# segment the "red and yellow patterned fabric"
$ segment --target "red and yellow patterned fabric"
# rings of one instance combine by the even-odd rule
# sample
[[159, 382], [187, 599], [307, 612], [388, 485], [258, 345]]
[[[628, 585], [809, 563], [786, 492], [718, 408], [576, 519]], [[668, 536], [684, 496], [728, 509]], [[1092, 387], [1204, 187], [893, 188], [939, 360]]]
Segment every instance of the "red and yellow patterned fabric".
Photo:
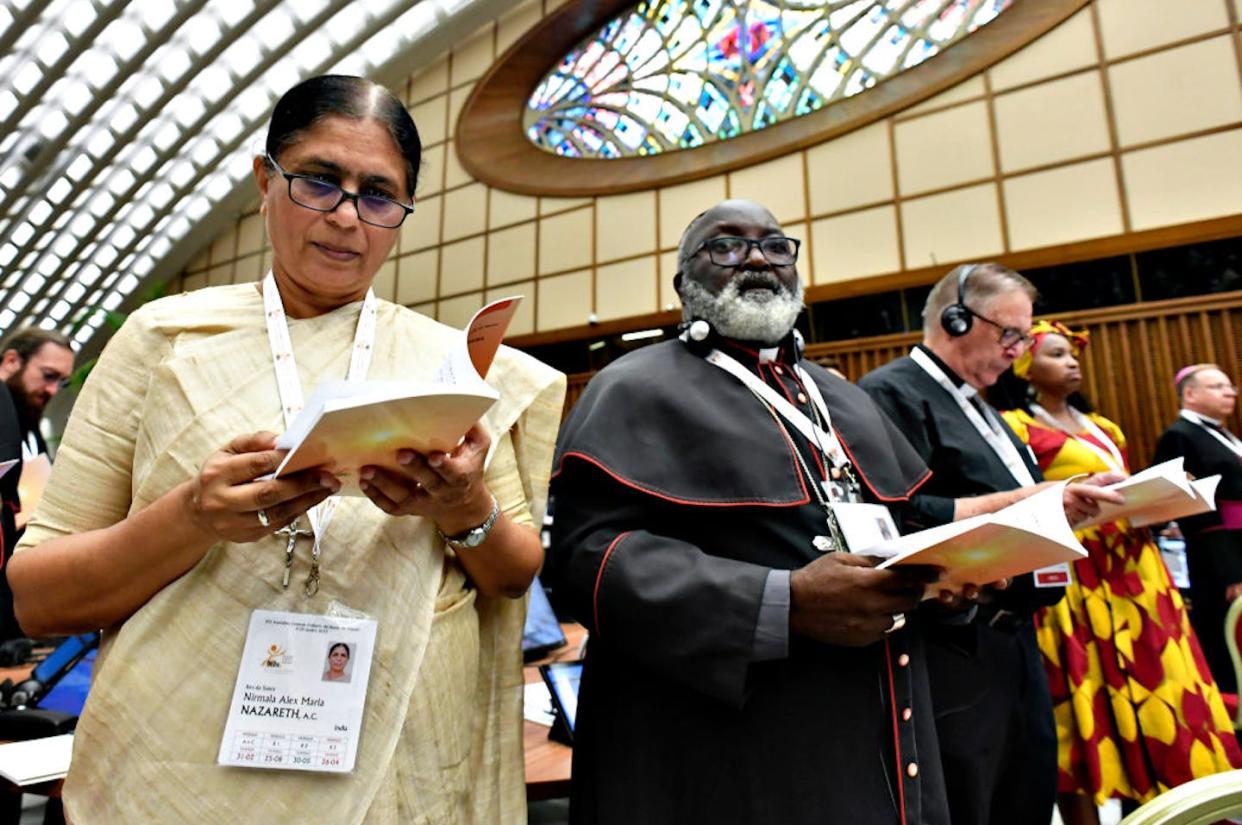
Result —
[[[1242, 766], [1242, 756], [1230, 719], [1190, 625], [1182, 599], [1149, 532], [1120, 522], [1078, 532], [1078, 537], [1090, 556], [1073, 564], [1073, 579], [1063, 600], [1036, 616], [1036, 630], [1052, 694], [1058, 734], [1059, 791], [1089, 794], [1098, 804], [1114, 796], [1146, 801], [1164, 790], [1199, 777]], [[1020, 438], [1031, 446], [1046, 477], [1053, 480], [1108, 470], [1099, 454], [1077, 439], [1096, 440], [1085, 432], [1073, 439], [1021, 410], [1003, 414]], [[1089, 418], [1125, 452], [1124, 436], [1113, 422], [1094, 414]]]

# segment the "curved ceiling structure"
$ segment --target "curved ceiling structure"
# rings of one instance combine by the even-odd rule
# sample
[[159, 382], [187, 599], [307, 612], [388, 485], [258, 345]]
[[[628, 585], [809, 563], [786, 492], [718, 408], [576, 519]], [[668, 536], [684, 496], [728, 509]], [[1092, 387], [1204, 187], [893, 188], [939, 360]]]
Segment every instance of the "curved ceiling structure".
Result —
[[395, 85], [512, 3], [503, 0], [23, 0], [0, 0], [0, 199], [0, 337], [19, 326], [36, 325], [68, 333], [80, 349], [95, 350], [112, 330], [104, 326], [109, 314], [137, 304], [145, 284], [162, 282], [178, 271], [252, 195], [251, 162], [277, 97], [301, 79], [325, 72], [357, 74]]
[[[635, 191], [678, 184], [759, 163], [821, 143], [905, 109], [975, 75], [1047, 33], [1086, 5], [1090, 0], [1016, 0], [990, 22], [949, 44], [933, 56], [875, 83], [854, 95], [844, 96], [814, 110], [727, 138], [666, 151], [611, 157], [566, 157], [536, 146], [528, 136], [527, 110], [531, 95], [550, 74], [566, 64], [569, 53], [601, 30], [621, 29], [635, 0], [583, 0], [563, 5], [534, 26], [494, 64], [472, 90], [462, 110], [454, 139], [460, 163], [472, 177], [498, 188], [522, 194], [555, 197], [579, 197]], [[828, 12], [851, 15], [865, 9], [882, 12], [876, 18], [903, 14], [919, 5], [950, 12], [959, 7], [970, 21], [983, 10], [1000, 8], [998, 0], [848, 0], [822, 0]], [[747, 5], [740, 0], [694, 0], [695, 10]], [[610, 86], [621, 60], [590, 88]], [[660, 10], [684, 8], [689, 4], [650, 0]], [[803, 0], [767, 0], [759, 5], [801, 4]], [[662, 51], [670, 61], [687, 44]], [[861, 55], [876, 36], [873, 30], [864, 42]], [[905, 35], [899, 29], [892, 34], [902, 41]], [[630, 54], [637, 41], [621, 49]]]

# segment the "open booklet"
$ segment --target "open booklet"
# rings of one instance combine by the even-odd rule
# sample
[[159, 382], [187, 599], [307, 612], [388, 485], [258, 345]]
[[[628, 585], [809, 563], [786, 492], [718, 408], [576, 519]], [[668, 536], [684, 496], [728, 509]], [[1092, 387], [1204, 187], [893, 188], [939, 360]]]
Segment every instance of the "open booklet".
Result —
[[857, 552], [862, 555], [884, 558], [879, 568], [911, 564], [936, 566], [944, 569], [944, 579], [926, 590], [928, 599], [943, 590], [959, 591], [965, 584], [984, 585], [1046, 567], [1086, 557], [1087, 552], [1078, 541], [1064, 514], [1061, 492], [1067, 482], [1061, 482], [997, 512], [973, 517], [885, 541]]
[[1128, 518], [1131, 524], [1137, 527], [1166, 522], [1174, 519], [1215, 510], [1215, 491], [1222, 477], [1216, 475], [1194, 480], [1189, 479], [1184, 468], [1184, 458], [1178, 457], [1146, 469], [1106, 488], [1120, 492], [1126, 497], [1123, 505], [1103, 504], [1098, 515], [1078, 525], [1079, 529]]
[[459, 345], [454, 347], [430, 382], [329, 380], [319, 383], [301, 412], [277, 442], [277, 448], [290, 450], [274, 475], [281, 476], [312, 467], [322, 467], [342, 480], [342, 495], [361, 495], [357, 474], [360, 467], [369, 465], [396, 467], [396, 452], [404, 447], [420, 452], [439, 451], [450, 452], [500, 396], [484, 380], [521, 298], [516, 296], [492, 302], [478, 311], [467, 326]]

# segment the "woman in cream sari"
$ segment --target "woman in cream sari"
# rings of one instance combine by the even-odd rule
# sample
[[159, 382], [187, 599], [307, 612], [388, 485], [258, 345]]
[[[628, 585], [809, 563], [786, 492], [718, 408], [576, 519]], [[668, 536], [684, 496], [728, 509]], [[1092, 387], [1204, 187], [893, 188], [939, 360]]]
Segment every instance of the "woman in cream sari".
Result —
[[[264, 154], [253, 164], [273, 253], [272, 274], [262, 283], [219, 287], [158, 300], [138, 310], [110, 342], [74, 408], [48, 489], [9, 571], [21, 624], [32, 636], [105, 628], [105, 639], [64, 789], [65, 808], [72, 822], [330, 822], [487, 823], [524, 821], [520, 644], [524, 592], [543, 558], [538, 538], [564, 377], [522, 354], [502, 348], [487, 377], [501, 398], [452, 454], [399, 452], [400, 472], [375, 468], [361, 472], [365, 497], [340, 497], [313, 561], [308, 538], [297, 545], [286, 587], [286, 536], [273, 534], [337, 492], [339, 480], [316, 469], [271, 481], [283, 453], [273, 449], [293, 393], [362, 368], [367, 378], [428, 380], [462, 333], [370, 295], [370, 284], [412, 208], [421, 147], [410, 115], [388, 91], [360, 78], [325, 76], [306, 81], [285, 94], [274, 111]], [[367, 614], [378, 623], [354, 771], [344, 774], [252, 770], [216, 764], [250, 614], [257, 609], [325, 615], [341, 608]]]

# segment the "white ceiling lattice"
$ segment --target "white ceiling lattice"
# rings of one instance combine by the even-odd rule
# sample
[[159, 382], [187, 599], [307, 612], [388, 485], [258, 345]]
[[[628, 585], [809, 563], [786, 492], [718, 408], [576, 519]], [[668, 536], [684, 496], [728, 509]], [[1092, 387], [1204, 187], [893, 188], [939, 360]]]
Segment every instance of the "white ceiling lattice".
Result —
[[19, 326], [36, 325], [69, 333], [80, 347], [93, 348], [112, 331], [105, 324], [108, 311], [126, 308], [144, 283], [174, 275], [188, 257], [211, 240], [202, 228], [220, 225], [220, 212], [250, 188], [251, 159], [262, 141], [268, 116], [278, 96], [301, 79], [325, 72], [357, 74], [392, 84], [452, 46], [454, 41], [513, 4], [507, 0], [0, 0], [0, 285], [0, 336]]

